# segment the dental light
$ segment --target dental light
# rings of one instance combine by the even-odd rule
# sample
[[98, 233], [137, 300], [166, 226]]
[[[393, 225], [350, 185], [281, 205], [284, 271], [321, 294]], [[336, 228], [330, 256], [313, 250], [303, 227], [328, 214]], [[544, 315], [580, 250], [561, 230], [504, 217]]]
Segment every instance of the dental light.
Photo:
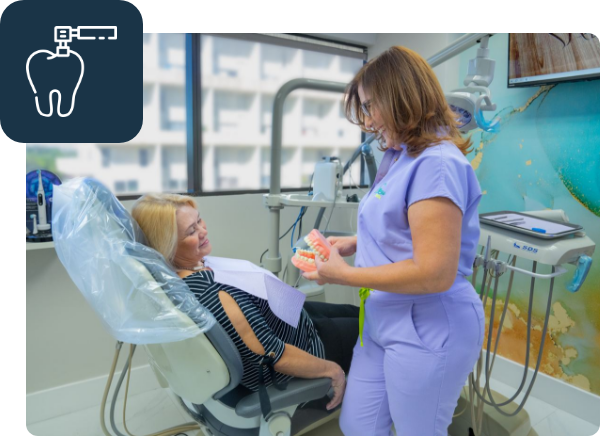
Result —
[[465, 87], [456, 89], [447, 94], [446, 97], [451, 109], [458, 115], [460, 129], [463, 133], [478, 127], [487, 132], [495, 132], [499, 131], [499, 120], [495, 118], [491, 121], [486, 121], [483, 115], [483, 111], [494, 111], [497, 105], [491, 102], [491, 93], [488, 87], [493, 80], [494, 75], [495, 61], [488, 57], [489, 53], [488, 45], [489, 35], [482, 37], [480, 47], [477, 51], [477, 56], [469, 61], [468, 72], [463, 82]]

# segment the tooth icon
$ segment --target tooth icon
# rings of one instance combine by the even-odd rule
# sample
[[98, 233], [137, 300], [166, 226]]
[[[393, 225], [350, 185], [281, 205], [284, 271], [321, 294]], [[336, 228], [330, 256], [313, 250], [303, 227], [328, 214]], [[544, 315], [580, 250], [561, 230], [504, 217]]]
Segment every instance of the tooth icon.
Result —
[[[46, 117], [51, 117], [53, 113], [53, 105], [52, 96], [55, 92], [58, 96], [57, 112], [60, 117], [68, 117], [74, 111], [76, 94], [83, 78], [84, 70], [84, 61], [78, 53], [67, 48], [66, 56], [63, 54], [56, 54], [47, 50], [38, 50], [31, 54], [27, 60], [26, 67], [27, 77], [35, 95], [35, 101], [37, 110], [40, 115]], [[40, 109], [40, 105], [38, 97], [46, 97], [42, 95], [38, 96], [36, 88], [31, 78], [30, 69], [30, 63], [34, 57], [41, 53], [46, 53], [50, 55], [46, 60], [51, 61], [57, 58], [66, 57], [68, 58], [71, 54], [77, 57], [81, 65], [81, 71], [76, 85], [72, 93], [70, 110], [66, 113], [61, 113], [61, 107], [62, 95], [60, 91], [56, 89], [52, 89], [48, 94], [49, 104], [49, 113], [45, 113]], [[65, 96], [66, 100], [69, 96]]]

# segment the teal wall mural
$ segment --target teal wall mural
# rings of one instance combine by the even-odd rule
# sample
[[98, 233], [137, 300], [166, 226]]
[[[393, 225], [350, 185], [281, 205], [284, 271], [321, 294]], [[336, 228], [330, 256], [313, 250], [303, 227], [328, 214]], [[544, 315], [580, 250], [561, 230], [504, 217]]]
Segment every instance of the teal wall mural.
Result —
[[[571, 222], [582, 225], [590, 238], [600, 245], [600, 80], [521, 88], [507, 88], [508, 54], [508, 34], [496, 34], [489, 40], [490, 57], [496, 61], [495, 77], [490, 89], [497, 109], [494, 115], [501, 118], [501, 130], [496, 135], [479, 130], [472, 133], [473, 151], [467, 156], [475, 170], [484, 194], [479, 207], [480, 213], [502, 210], [526, 211], [552, 209], [563, 209]], [[567, 292], [566, 286], [572, 278], [576, 267], [567, 265], [568, 273], [555, 280], [552, 309], [540, 371], [600, 396], [600, 248], [594, 252], [592, 267], [585, 283], [577, 293]], [[499, 345], [499, 355], [524, 364], [526, 348], [526, 326], [530, 279], [522, 275], [515, 275], [509, 305], [508, 315]], [[535, 368], [548, 296], [549, 280], [537, 280], [533, 308], [534, 324], [529, 365]], [[475, 57], [477, 46], [460, 55], [460, 81], [466, 74], [468, 60]], [[501, 312], [506, 296], [508, 273], [500, 283], [500, 304], [496, 312]], [[517, 266], [531, 270], [531, 262], [519, 259]], [[537, 272], [549, 272], [551, 267], [543, 266]], [[493, 324], [499, 323], [497, 315]], [[488, 119], [494, 114], [486, 113]]]

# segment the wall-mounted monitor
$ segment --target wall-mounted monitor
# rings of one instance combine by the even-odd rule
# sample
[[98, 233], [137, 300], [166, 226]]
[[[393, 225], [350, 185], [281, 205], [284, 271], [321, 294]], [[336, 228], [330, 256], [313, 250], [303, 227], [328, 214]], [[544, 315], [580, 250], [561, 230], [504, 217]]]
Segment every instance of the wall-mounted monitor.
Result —
[[600, 78], [600, 42], [597, 35], [586, 33], [509, 33], [508, 87], [535, 86], [567, 81], [591, 80]]

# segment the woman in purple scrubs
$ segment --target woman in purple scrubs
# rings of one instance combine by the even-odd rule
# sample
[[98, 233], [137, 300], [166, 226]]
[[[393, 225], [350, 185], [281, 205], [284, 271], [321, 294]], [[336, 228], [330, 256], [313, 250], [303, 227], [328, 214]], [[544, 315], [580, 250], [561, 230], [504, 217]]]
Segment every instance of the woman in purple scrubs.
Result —
[[[484, 313], [480, 298], [466, 277], [471, 275], [479, 237], [479, 222], [477, 210], [481, 192], [475, 173], [465, 156], [472, 142], [462, 137], [434, 72], [421, 56], [404, 47], [392, 47], [363, 66], [346, 90], [346, 114], [349, 120], [369, 132], [376, 132], [384, 154], [375, 182], [359, 205], [357, 237], [329, 237], [333, 247], [330, 259], [324, 263], [317, 259], [317, 272], [303, 273], [305, 277], [319, 282], [366, 288], [365, 319], [361, 337], [355, 346], [339, 425], [346, 436], [388, 436], [393, 422], [398, 436], [446, 436], [461, 391], [479, 355], [484, 335]], [[356, 254], [355, 267], [348, 265], [341, 257]]]

